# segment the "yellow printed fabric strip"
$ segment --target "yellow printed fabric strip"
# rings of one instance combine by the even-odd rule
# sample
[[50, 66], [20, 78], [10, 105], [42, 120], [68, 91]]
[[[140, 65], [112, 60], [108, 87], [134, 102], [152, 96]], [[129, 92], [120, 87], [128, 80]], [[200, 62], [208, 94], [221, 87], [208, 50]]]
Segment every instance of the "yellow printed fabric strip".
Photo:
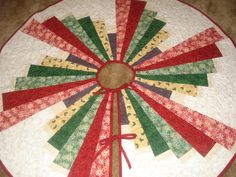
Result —
[[192, 96], [197, 96], [197, 86], [189, 84], [185, 84], [173, 83], [169, 82], [157, 81], [149, 80], [137, 77], [136, 76], [136, 80], [137, 80], [146, 84], [156, 87], [162, 88], [167, 90], [174, 91], [184, 94]]
[[100, 21], [94, 21], [93, 23], [95, 27], [96, 31], [97, 32], [99, 37], [100, 37], [102, 43], [107, 53], [111, 60], [113, 59], [112, 51], [110, 45], [108, 38], [106, 27], [104, 22], [99, 20]]
[[92, 91], [85, 95], [79, 100], [77, 101], [62, 112], [58, 114], [55, 118], [49, 121], [48, 124], [49, 128], [54, 132], [57, 132], [63, 125], [67, 123], [74, 114], [76, 114], [77, 111], [89, 100], [92, 95], [93, 97], [94, 92], [97, 92], [100, 88], [101, 87], [97, 87], [92, 90]]
[[130, 101], [125, 91], [123, 89], [122, 93], [124, 98], [124, 101], [128, 117], [129, 123], [130, 129], [131, 127], [131, 132], [136, 134], [137, 136], [134, 141], [136, 149], [137, 148], [142, 148], [148, 146], [149, 146], [148, 140], [146, 136], [139, 120], [136, 116], [136, 114]]
[[60, 59], [54, 57], [46, 56], [43, 60], [41, 64], [43, 66], [53, 67], [69, 69], [73, 70], [88, 71], [95, 72], [98, 70], [91, 68], [87, 67], [79, 64], [68, 61], [67, 61]]
[[166, 40], [169, 36], [168, 32], [164, 31], [165, 30], [160, 30], [148, 43], [129, 63], [131, 65], [138, 61], [141, 58], [151, 51], [155, 48], [159, 46], [158, 45]]

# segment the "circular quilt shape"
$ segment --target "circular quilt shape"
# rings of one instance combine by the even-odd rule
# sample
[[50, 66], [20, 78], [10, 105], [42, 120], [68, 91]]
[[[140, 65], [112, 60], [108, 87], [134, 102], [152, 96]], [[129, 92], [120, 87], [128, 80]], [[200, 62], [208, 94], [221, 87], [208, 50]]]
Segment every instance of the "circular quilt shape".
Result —
[[34, 15], [19, 29], [2, 49], [0, 57], [2, 104], [3, 109], [0, 113], [0, 164], [15, 177], [122, 177], [211, 177], [222, 176], [227, 167], [235, 156], [236, 126], [234, 106], [236, 102], [235, 90], [236, 86], [236, 49], [230, 38], [214, 23], [197, 10], [177, 0], [140, 1], [134, 0], [99, 1], [85, 0], [64, 0]]

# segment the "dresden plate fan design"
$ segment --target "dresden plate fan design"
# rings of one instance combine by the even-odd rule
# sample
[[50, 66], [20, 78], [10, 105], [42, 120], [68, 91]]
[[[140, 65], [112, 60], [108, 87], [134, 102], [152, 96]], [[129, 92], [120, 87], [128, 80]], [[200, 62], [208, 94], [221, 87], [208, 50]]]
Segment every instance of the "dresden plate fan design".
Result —
[[[51, 165], [68, 171], [68, 177], [95, 177], [122, 176], [122, 166], [127, 165], [132, 170], [136, 170], [132, 165], [132, 160], [122, 145], [122, 141], [133, 141], [135, 152], [152, 151], [154, 157], [160, 156], [169, 151], [179, 161], [189, 155], [193, 149], [204, 159], [217, 143], [229, 151], [231, 151], [236, 140], [236, 130], [215, 119], [202, 114], [183, 105], [172, 99], [172, 94], [177, 94], [181, 97], [198, 97], [198, 87], [208, 87], [209, 83], [208, 74], [217, 72], [213, 59], [220, 59], [223, 55], [216, 44], [224, 39], [223, 35], [213, 26], [202, 31], [174, 46], [169, 46], [167, 50], [162, 51], [158, 48], [171, 37], [171, 32], [165, 29], [166, 22], [157, 16], [157, 12], [145, 8], [147, 2], [131, 0], [116, 0], [116, 33], [107, 33], [107, 27], [103, 20], [93, 20], [90, 16], [77, 19], [74, 15], [65, 16], [62, 20], [54, 16], [42, 22], [33, 19], [22, 28], [22, 32], [47, 44], [69, 53], [66, 59], [52, 56], [46, 54], [39, 65], [34, 64], [30, 65], [27, 77], [16, 77], [15, 90], [2, 94], [3, 102], [3, 110], [0, 114], [0, 130], [3, 132], [39, 112], [59, 103], [64, 105], [57, 113], [55, 117], [48, 122], [47, 129], [52, 135], [46, 143], [57, 152]], [[122, 133], [121, 126], [129, 126], [130, 133]], [[121, 162], [122, 155], [125, 161]]]

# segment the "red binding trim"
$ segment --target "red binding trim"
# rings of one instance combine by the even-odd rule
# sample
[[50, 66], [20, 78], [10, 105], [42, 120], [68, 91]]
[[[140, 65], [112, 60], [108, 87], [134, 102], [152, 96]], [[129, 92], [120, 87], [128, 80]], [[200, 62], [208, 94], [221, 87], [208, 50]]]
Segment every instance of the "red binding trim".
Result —
[[223, 177], [232, 165], [236, 159], [236, 152], [230, 161], [227, 165], [218, 176], [219, 177]]
[[[100, 87], [104, 90], [110, 92], [118, 92], [122, 89], [125, 89], [132, 85], [133, 81], [134, 82], [136, 74], [136, 72], [128, 63], [118, 60], [112, 60], [108, 61], [105, 63], [99, 68], [98, 68], [96, 76], [96, 80]], [[111, 64], [109, 63], [117, 63], [122, 64], [126, 66], [131, 70], [132, 70], [133, 74], [132, 80], [127, 84], [125, 84], [122, 86], [118, 88], [113, 89], [111, 88], [107, 88], [103, 86], [100, 82], [98, 78], [100, 72], [107, 64]], [[104, 93], [102, 92], [96, 92], [99, 93]]]
[[[64, 0], [59, 0], [59, 1], [52, 4], [46, 7], [41, 10], [37, 11], [31, 15], [24, 21], [22, 25], [19, 26], [16, 30], [3, 44], [0, 48], [0, 55], [1, 53], [3, 48], [8, 42], [15, 34], [21, 28], [25, 25], [32, 16], [47, 9], [48, 8], [63, 1]], [[197, 8], [188, 3], [184, 2], [181, 0], [176, 0], [196, 10], [205, 16], [221, 30], [231, 41], [235, 47], [236, 49], [236, 44], [232, 38], [217, 24], [214, 20], [205, 13]], [[222, 177], [230, 167], [233, 163], [236, 158], [236, 154], [235, 154], [228, 164], [219, 175], [218, 177]], [[4, 165], [0, 159], [0, 166], [4, 169], [9, 176], [12, 177], [12, 176]], [[111, 169], [111, 165], [110, 168], [110, 177], [112, 177]], [[110, 148], [110, 158], [112, 154], [111, 149]], [[112, 100], [114, 100], [114, 95], [112, 94], [113, 95]], [[110, 125], [110, 129], [112, 126], [112, 122]], [[112, 108], [111, 110], [114, 108], [110, 107]], [[135, 74], [134, 77], [135, 79]], [[97, 78], [96, 80], [98, 80]], [[113, 104], [113, 101], [112, 102]]]
[[[114, 93], [112, 93], [111, 96], [111, 102], [110, 117], [110, 137], [114, 136], [113, 135], [113, 117], [114, 101]], [[109, 177], [112, 177], [112, 154], [113, 156], [112, 151], [112, 146], [109, 146]]]
[[188, 6], [189, 6], [199, 12], [203, 15], [205, 16], [213, 23], [228, 37], [230, 39], [236, 49], [236, 44], [232, 38], [224, 31], [222, 27], [219, 26], [221, 25], [219, 25], [214, 21], [216, 20], [214, 20], [204, 12], [190, 4], [186, 2], [184, 2], [181, 0], [176, 0], [178, 1]]
[[0, 159], [0, 166], [4, 172], [9, 176], [7, 177], [13, 177], [6, 167]]
[[[226, 30], [222, 30], [224, 29], [214, 21], [216, 20], [214, 20], [204, 12], [190, 4], [186, 2], [184, 2], [181, 0], [176, 0], [194, 9], [199, 12], [206, 17], [220, 29], [226, 36], [230, 39], [236, 49], [236, 44], [234, 40], [224, 31]], [[230, 161], [227, 165], [218, 176], [219, 177], [223, 177], [224, 175], [231, 166], [236, 159], [236, 152]]]
[[38, 13], [43, 11], [50, 7], [63, 1], [64, 0], [60, 0], [46, 7], [41, 10], [36, 11], [36, 12], [31, 15], [24, 21], [22, 25], [19, 26], [16, 30], [17, 31], [14, 31], [12, 35], [6, 40], [0, 48], [0, 55], [1, 53], [3, 48], [8, 42], [16, 33], [17, 32], [29, 21], [31, 17]]

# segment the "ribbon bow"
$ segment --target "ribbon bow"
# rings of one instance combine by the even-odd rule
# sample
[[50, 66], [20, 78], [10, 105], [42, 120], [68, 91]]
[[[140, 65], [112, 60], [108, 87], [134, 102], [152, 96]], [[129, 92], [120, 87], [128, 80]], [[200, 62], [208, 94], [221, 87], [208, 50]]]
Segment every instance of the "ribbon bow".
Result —
[[[109, 146], [111, 146], [113, 142], [117, 140], [120, 141], [123, 139], [129, 140], [134, 139], [136, 138], [136, 134], [123, 134], [121, 135], [114, 135], [108, 138], [102, 139], [100, 142], [101, 146], [102, 145], [104, 146], [99, 150], [95, 156], [95, 160], [97, 157], [97, 156]], [[129, 168], [131, 168], [131, 164], [125, 151], [122, 146], [121, 144], [121, 151], [123, 154], [127, 163]]]

